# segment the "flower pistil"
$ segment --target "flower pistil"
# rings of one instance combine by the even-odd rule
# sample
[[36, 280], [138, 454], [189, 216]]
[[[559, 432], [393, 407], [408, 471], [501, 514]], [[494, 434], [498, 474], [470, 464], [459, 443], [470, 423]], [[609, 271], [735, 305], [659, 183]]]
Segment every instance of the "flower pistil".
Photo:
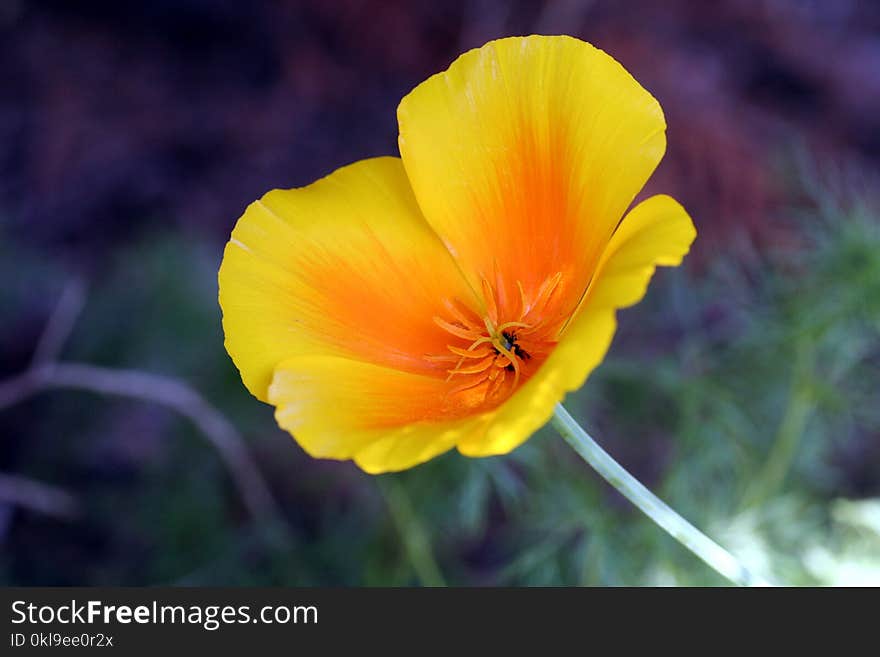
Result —
[[452, 384], [447, 392], [447, 398], [459, 396], [465, 407], [472, 409], [477, 406], [494, 407], [508, 397], [540, 366], [556, 343], [558, 324], [550, 320], [547, 311], [552, 307], [562, 274], [560, 272], [547, 278], [534, 295], [529, 297], [520, 281], [515, 282], [518, 292], [513, 303], [504, 303], [508, 297], [498, 293], [486, 279], [482, 280], [484, 312], [479, 313], [456, 301], [445, 301], [444, 306], [449, 314], [449, 320], [435, 315], [433, 322], [455, 338], [446, 347], [449, 353], [426, 356], [427, 361], [445, 366], [446, 380]]

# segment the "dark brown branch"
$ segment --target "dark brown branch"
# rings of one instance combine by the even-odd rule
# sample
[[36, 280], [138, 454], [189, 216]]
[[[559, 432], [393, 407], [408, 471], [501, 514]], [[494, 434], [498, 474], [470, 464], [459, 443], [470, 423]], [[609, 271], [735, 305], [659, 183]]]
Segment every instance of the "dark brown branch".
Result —
[[80, 505], [76, 498], [69, 493], [59, 488], [28, 478], [16, 475], [0, 474], [0, 503], [12, 504], [63, 520], [70, 520], [76, 517], [80, 511]]
[[85, 303], [86, 295], [86, 287], [81, 279], [74, 278], [66, 285], [56, 306], [36, 346], [32, 360], [32, 367], [57, 360], [61, 353], [63, 346], [73, 329], [76, 321]]
[[191, 387], [174, 378], [131, 370], [114, 369], [75, 363], [46, 363], [34, 367], [20, 375], [0, 384], [0, 410], [20, 402], [44, 390], [53, 389], [78, 389], [106, 395], [126, 397], [159, 404], [170, 408], [191, 421], [218, 452], [231, 474], [251, 515], [259, 519], [281, 518], [280, 510], [238, 432], [226, 418]]

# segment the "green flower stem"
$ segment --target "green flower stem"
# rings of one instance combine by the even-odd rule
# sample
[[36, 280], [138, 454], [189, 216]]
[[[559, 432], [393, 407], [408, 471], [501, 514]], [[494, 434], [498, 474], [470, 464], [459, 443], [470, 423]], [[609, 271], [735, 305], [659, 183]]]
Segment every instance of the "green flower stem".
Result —
[[702, 533], [652, 493], [620, 465], [589, 436], [570, 415], [560, 403], [551, 422], [566, 441], [607, 481], [671, 536], [720, 574], [735, 584], [745, 586], [767, 586], [767, 582], [751, 572], [726, 550]]
[[743, 506], [747, 508], [759, 505], [776, 494], [783, 485], [797, 452], [797, 448], [806, 428], [814, 404], [812, 380], [813, 376], [814, 350], [809, 343], [802, 342], [797, 348], [789, 401], [780, 424], [775, 441], [766, 459], [763, 467], [753, 482], [745, 497]]
[[412, 507], [408, 494], [399, 482], [390, 477], [382, 477], [379, 482], [379, 489], [384, 497], [393, 522], [401, 538], [406, 552], [414, 571], [423, 586], [434, 587], [445, 587], [446, 584], [432, 551], [429, 536]]

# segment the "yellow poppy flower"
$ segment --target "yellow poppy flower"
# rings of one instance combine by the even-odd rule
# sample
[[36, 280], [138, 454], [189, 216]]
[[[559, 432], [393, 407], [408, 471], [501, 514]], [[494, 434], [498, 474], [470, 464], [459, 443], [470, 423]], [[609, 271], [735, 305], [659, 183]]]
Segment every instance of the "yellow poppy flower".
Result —
[[400, 158], [386, 157], [357, 161], [304, 188], [272, 191], [246, 209], [225, 249], [219, 280], [226, 346], [252, 395], [275, 406], [277, 420], [313, 457], [351, 459], [371, 474], [405, 469], [455, 447], [468, 457], [509, 453], [546, 422], [565, 393], [578, 388], [604, 357], [615, 330], [615, 310], [641, 300], [656, 265], [677, 266], [697, 233], [683, 207], [666, 195], [650, 197], [623, 215], [661, 159], [665, 149], [665, 122], [659, 103], [608, 54], [572, 37], [531, 36], [496, 40], [460, 56], [449, 69], [426, 80], [402, 100], [398, 109]]

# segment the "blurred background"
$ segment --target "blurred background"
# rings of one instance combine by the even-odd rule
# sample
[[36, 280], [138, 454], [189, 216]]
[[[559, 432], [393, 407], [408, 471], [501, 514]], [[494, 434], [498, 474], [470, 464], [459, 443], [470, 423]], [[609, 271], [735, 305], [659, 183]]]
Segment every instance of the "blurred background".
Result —
[[476, 2], [154, 0], [147, 2], [1, 0], [0, 22], [0, 583], [11, 585], [416, 585], [712, 585], [725, 583], [610, 489], [548, 428], [509, 456], [471, 461], [452, 453], [406, 473], [371, 478], [350, 464], [311, 460], [273, 421], [271, 408], [249, 397], [223, 347], [215, 278], [225, 241], [245, 205], [271, 188], [300, 186], [358, 158], [397, 153], [395, 107], [404, 93], [469, 49], [501, 35], [568, 32], [606, 49], [661, 101], [668, 119], [669, 152], [645, 192], [670, 192], [690, 210], [700, 234], [683, 268], [658, 272], [644, 302], [620, 314], [620, 329], [607, 360], [567, 406], [611, 453], [670, 504], [764, 575], [792, 584], [880, 584], [880, 214], [876, 195], [880, 148], [880, 3], [851, 0], [800, 0]]

